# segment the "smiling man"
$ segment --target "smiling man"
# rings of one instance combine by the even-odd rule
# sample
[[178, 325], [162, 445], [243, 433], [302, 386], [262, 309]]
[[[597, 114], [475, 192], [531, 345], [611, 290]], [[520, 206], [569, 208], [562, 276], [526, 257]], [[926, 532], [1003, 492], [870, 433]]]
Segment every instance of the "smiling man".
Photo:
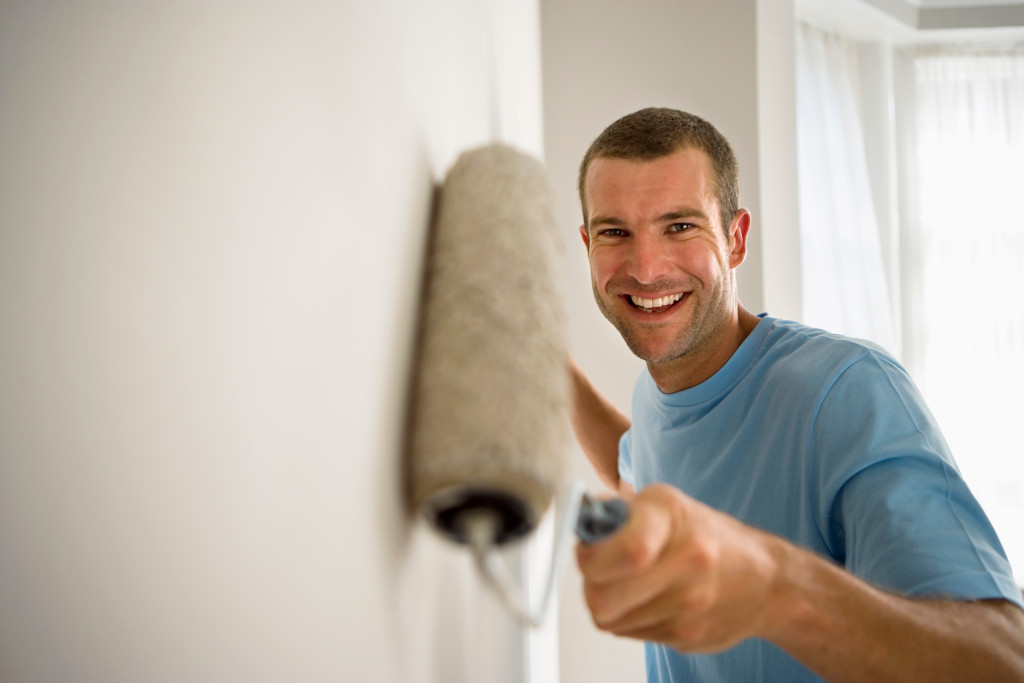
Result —
[[632, 351], [648, 364], [634, 391], [631, 421], [599, 393], [575, 364], [573, 424], [579, 443], [603, 480], [631, 502], [628, 524], [605, 542], [577, 549], [587, 601], [596, 625], [613, 633], [645, 640], [648, 681], [1024, 680], [1024, 615], [1020, 593], [994, 531], [960, 477], [939, 430], [905, 370], [880, 347], [745, 310], [736, 296], [735, 270], [745, 260], [751, 213], [739, 207], [736, 162], [728, 142], [705, 120], [673, 109], [645, 109], [616, 121], [595, 140], [581, 164], [579, 187], [585, 220], [580, 232], [589, 256], [595, 301]]

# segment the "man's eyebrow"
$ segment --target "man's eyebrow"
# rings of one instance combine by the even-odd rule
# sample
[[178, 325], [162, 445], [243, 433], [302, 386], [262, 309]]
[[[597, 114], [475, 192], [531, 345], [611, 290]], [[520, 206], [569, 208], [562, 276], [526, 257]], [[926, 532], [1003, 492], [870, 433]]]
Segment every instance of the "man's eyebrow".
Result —
[[591, 226], [604, 225], [608, 225], [617, 227], [621, 227], [625, 225], [624, 221], [618, 218], [611, 216], [598, 215], [591, 218], [589, 225]]
[[690, 218], [696, 218], [708, 221], [709, 219], [706, 213], [696, 208], [686, 208], [664, 214], [659, 217], [659, 222], [664, 222]]

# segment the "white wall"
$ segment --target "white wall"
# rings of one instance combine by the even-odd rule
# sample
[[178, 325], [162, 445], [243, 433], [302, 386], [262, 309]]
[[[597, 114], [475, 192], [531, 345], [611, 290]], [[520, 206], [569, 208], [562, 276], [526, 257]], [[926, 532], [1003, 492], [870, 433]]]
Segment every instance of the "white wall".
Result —
[[518, 631], [478, 589], [463, 557], [407, 521], [400, 498], [403, 414], [425, 234], [433, 186], [461, 148], [499, 136], [534, 152], [541, 150], [537, 1], [367, 2], [18, 2], [0, 2], [0, 440], [0, 681], [518, 681], [523, 644]]
[[[667, 106], [685, 109], [710, 120], [732, 141], [740, 165], [741, 201], [754, 215], [748, 258], [738, 273], [741, 298], [750, 309], [785, 316], [799, 315], [799, 246], [797, 242], [793, 41], [793, 5], [791, 0], [638, 0], [626, 3], [609, 0], [545, 0], [541, 3], [546, 157], [556, 190], [556, 211], [571, 244], [566, 265], [572, 351], [597, 384], [620, 406], [628, 410], [633, 384], [641, 367], [593, 304], [585, 250], [576, 233], [581, 217], [575, 183], [579, 160], [594, 137], [616, 118], [646, 106]], [[605, 682], [643, 679], [643, 648], [636, 642], [616, 639], [593, 628], [583, 602], [578, 574], [573, 571], [564, 584], [560, 617], [560, 663], [563, 681]], [[575, 475], [599, 486], [580, 453], [575, 453]]]

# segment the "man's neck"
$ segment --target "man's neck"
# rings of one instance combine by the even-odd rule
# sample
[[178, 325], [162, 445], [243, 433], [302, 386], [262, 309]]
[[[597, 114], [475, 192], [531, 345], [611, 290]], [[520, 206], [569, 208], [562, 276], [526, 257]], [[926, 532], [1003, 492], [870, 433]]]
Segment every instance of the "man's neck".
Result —
[[710, 378], [724, 366], [761, 319], [738, 304], [735, 314], [727, 323], [724, 332], [720, 335], [718, 343], [712, 348], [694, 357], [684, 356], [662, 364], [655, 364], [648, 362], [648, 369], [656, 384], [663, 393], [675, 393], [698, 385]]

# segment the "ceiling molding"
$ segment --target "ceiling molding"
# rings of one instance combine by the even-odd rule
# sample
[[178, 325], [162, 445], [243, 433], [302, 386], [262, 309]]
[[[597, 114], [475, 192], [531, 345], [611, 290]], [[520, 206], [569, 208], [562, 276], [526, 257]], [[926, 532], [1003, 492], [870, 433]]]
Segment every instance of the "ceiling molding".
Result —
[[865, 0], [866, 3], [876, 8], [910, 28], [915, 29], [918, 27], [919, 7], [911, 4], [903, 0]]
[[958, 6], [920, 6], [904, 0], [863, 0], [910, 28], [917, 30], [972, 29], [995, 28], [1024, 27], [1024, 2], [1009, 4], [985, 4], [964, 2]]
[[921, 8], [918, 12], [918, 23], [917, 28], [922, 30], [945, 29], [1018, 27], [1024, 26], [1024, 3], [1015, 5], [992, 5], [972, 7], [949, 7]]

